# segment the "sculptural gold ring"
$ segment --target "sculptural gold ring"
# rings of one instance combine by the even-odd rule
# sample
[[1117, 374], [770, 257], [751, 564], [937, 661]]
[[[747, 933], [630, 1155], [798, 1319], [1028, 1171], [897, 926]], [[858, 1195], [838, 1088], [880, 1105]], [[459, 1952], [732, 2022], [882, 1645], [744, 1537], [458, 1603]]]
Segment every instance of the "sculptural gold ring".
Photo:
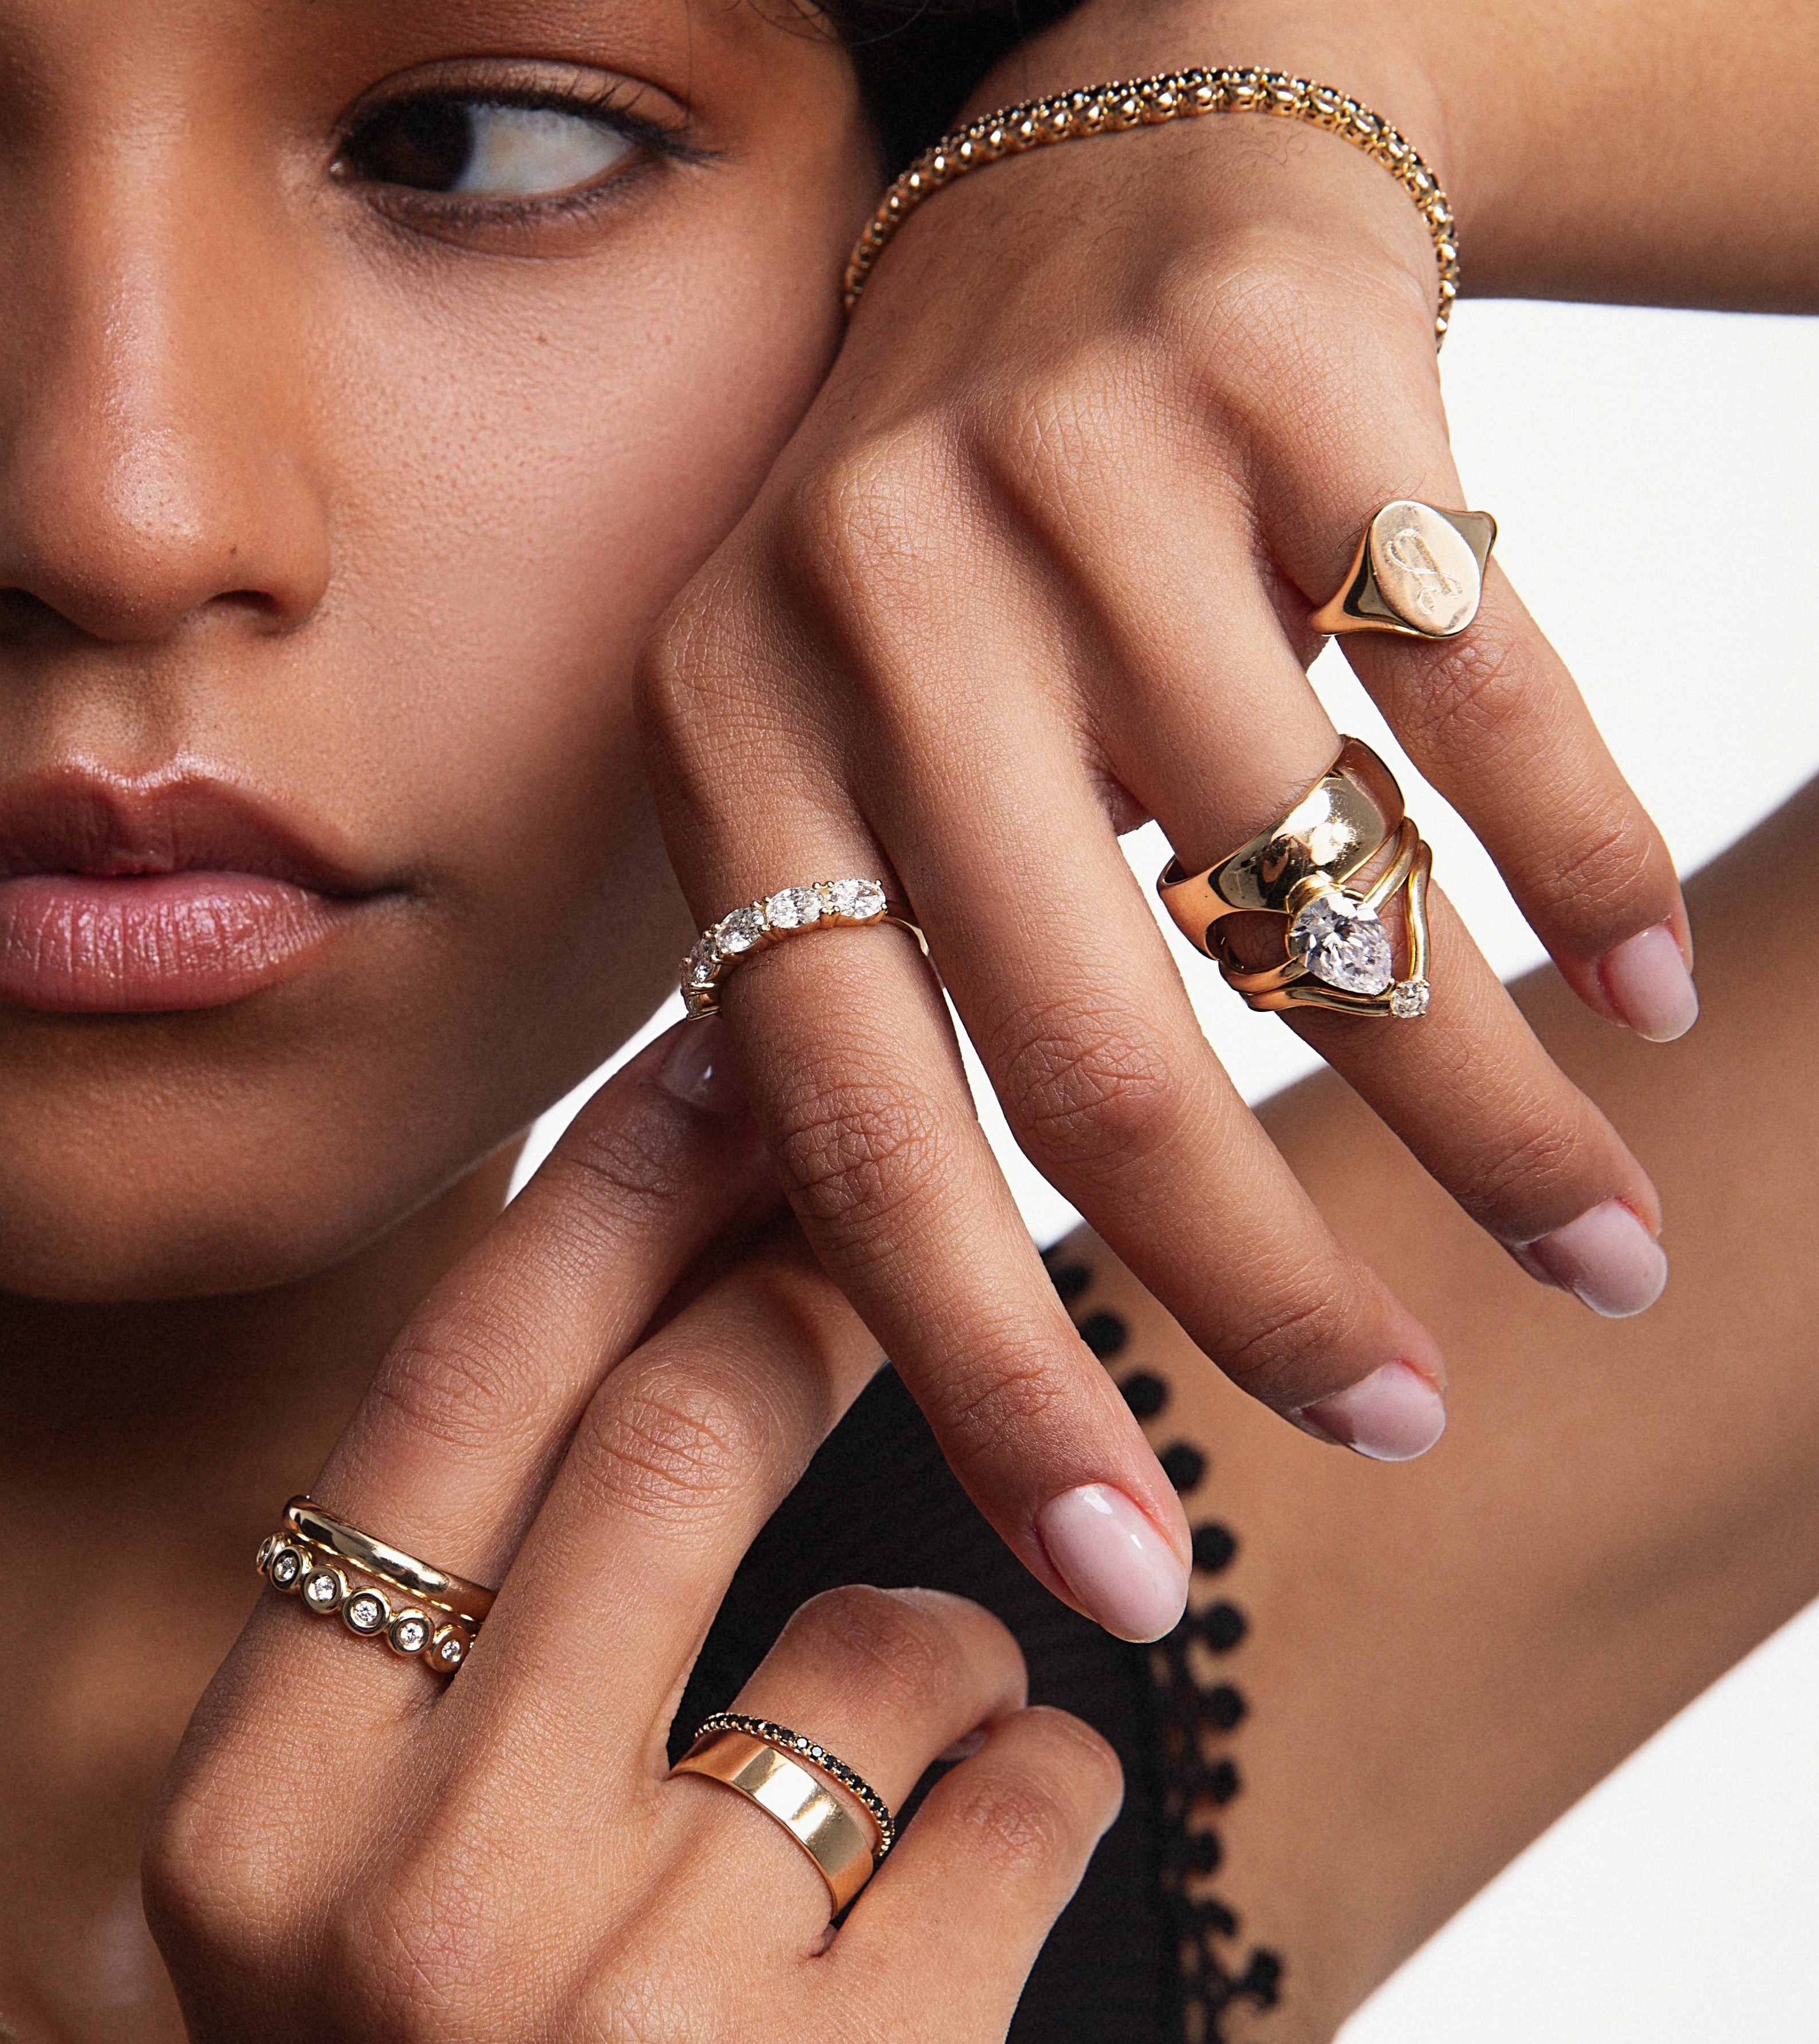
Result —
[[719, 990], [725, 980], [744, 958], [791, 936], [816, 928], [893, 924], [910, 932], [925, 958], [929, 948], [921, 929], [906, 918], [891, 912], [885, 886], [875, 878], [848, 878], [787, 888], [730, 912], [702, 933], [683, 962], [679, 982], [687, 1019], [701, 1019], [719, 1012]]
[[298, 1596], [304, 1608], [320, 1617], [340, 1616], [346, 1629], [359, 1638], [382, 1639], [395, 1654], [420, 1658], [436, 1673], [449, 1677], [465, 1662], [477, 1627], [450, 1615], [445, 1608], [399, 1593], [397, 1585], [351, 1578], [333, 1552], [319, 1548], [287, 1526], [286, 1531], [267, 1536], [259, 1549], [254, 1565], [275, 1589]]
[[1481, 601], [1483, 574], [1497, 534], [1494, 518], [1482, 512], [1441, 510], [1414, 500], [1398, 499], [1383, 505], [1370, 521], [1350, 568], [1337, 593], [1309, 619], [1315, 631], [1329, 634], [1379, 630], [1434, 639], [1451, 639], [1467, 628]]
[[[1285, 816], [1213, 866], [1190, 876], [1173, 858], [1158, 878], [1157, 892], [1175, 924], [1196, 948], [1219, 963], [1224, 978], [1254, 1009], [1271, 1011], [1310, 1005], [1342, 1012], [1413, 1019], [1426, 1012], [1430, 993], [1426, 894], [1432, 853], [1405, 813], [1401, 791], [1386, 763], [1363, 742], [1348, 736], [1333, 766]], [[1233, 955], [1220, 925], [1229, 917], [1245, 914], [1279, 915], [1288, 924], [1282, 962], [1258, 970]], [[1395, 971], [1392, 938], [1379, 912], [1402, 897], [1408, 954], [1405, 971]]]
[[856, 1898], [895, 1841], [895, 1822], [883, 1800], [852, 1769], [807, 1737], [769, 1721], [725, 1712], [707, 1719], [671, 1774], [696, 1774], [733, 1788], [754, 1803], [786, 1830], [813, 1862], [826, 1884], [836, 1916]]

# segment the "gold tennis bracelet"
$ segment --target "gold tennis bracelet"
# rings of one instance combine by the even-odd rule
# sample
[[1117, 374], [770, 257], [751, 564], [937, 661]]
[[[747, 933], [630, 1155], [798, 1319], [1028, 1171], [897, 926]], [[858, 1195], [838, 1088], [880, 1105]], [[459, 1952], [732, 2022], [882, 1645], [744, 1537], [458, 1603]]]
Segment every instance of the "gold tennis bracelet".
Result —
[[1306, 121], [1338, 135], [1387, 169], [1413, 199], [1432, 236], [1440, 275], [1436, 348], [1443, 343], [1458, 291], [1459, 261], [1454, 213], [1438, 181], [1413, 145], [1390, 124], [1336, 89], [1268, 69], [1221, 67], [1161, 75], [1140, 81], [1114, 83], [1019, 104], [993, 114], [944, 137], [925, 152], [892, 184], [856, 246], [845, 272], [845, 305], [851, 314], [871, 270], [896, 229], [933, 193], [971, 170], [1027, 149], [1187, 116], [1229, 112], [1259, 112]]

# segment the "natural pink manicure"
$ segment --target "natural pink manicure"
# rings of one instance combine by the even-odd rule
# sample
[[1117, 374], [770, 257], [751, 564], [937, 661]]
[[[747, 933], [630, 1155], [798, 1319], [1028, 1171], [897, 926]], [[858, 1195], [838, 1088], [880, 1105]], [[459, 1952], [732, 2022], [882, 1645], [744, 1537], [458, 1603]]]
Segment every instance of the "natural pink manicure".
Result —
[[745, 1091], [731, 1060], [723, 1023], [716, 1016], [677, 1024], [658, 1075], [660, 1083], [671, 1094], [704, 1112], [720, 1116], [732, 1116], [746, 1105]]
[[1572, 1292], [1595, 1312], [1609, 1317], [1626, 1317], [1644, 1311], [1660, 1297], [1667, 1281], [1668, 1261], [1657, 1241], [1632, 1209], [1613, 1198], [1516, 1252], [1531, 1272]]
[[1385, 1364], [1359, 1382], [1288, 1416], [1304, 1431], [1377, 1461], [1398, 1462], [1416, 1458], [1432, 1447], [1445, 1430], [1447, 1416], [1443, 1397], [1430, 1381], [1407, 1363], [1396, 1361]]
[[1186, 1608], [1189, 1572], [1141, 1509], [1121, 1492], [1108, 1485], [1088, 1483], [1050, 1499], [1036, 1516], [1036, 1531], [1048, 1558], [1079, 1604], [1108, 1632], [1133, 1642], [1157, 1639], [1175, 1627]]
[[1664, 924], [1644, 932], [1616, 947], [1598, 962], [1598, 970], [1603, 989], [1621, 1020], [1639, 1035], [1652, 1042], [1671, 1042], [1687, 1032], [1699, 1014], [1697, 993], [1672, 928]]

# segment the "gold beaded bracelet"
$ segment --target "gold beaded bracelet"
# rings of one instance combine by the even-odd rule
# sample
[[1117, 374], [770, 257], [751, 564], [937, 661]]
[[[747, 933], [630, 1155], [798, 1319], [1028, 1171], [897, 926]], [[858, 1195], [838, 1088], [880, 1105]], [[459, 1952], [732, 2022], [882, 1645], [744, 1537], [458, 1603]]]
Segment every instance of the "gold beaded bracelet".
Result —
[[854, 248], [845, 275], [845, 306], [851, 315], [870, 272], [898, 227], [935, 191], [971, 170], [1033, 148], [1201, 113], [1252, 111], [1303, 121], [1341, 136], [1389, 171], [1413, 199], [1433, 238], [1440, 276], [1435, 329], [1436, 349], [1444, 341], [1458, 291], [1459, 260], [1454, 215], [1440, 183], [1413, 145], [1386, 121], [1334, 88], [1263, 68], [1197, 68], [1134, 82], [1118, 82], [1025, 102], [998, 112], [944, 137], [921, 155], [890, 186]]

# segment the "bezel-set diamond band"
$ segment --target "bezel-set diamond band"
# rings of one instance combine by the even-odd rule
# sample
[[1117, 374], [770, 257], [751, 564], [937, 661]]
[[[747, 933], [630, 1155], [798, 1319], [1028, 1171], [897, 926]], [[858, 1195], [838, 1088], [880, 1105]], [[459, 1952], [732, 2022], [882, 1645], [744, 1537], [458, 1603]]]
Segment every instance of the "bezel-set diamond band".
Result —
[[381, 1639], [400, 1657], [420, 1658], [436, 1674], [451, 1677], [464, 1662], [496, 1593], [421, 1561], [324, 1512], [306, 1496], [286, 1506], [284, 1529], [264, 1539], [255, 1558], [256, 1569], [279, 1593], [296, 1596], [304, 1608], [320, 1617], [340, 1616], [347, 1630], [360, 1638]]
[[702, 1019], [719, 1012], [719, 990], [729, 974], [747, 957], [785, 939], [819, 928], [861, 927], [890, 922], [910, 932], [926, 957], [928, 942], [915, 924], [892, 912], [884, 884], [874, 878], [850, 877], [788, 887], [731, 912], [702, 932], [681, 965], [680, 988], [687, 1019]]
[[[1190, 876], [1173, 858], [1157, 878], [1158, 893], [1177, 926], [1252, 1008], [1269, 1012], [1309, 1005], [1350, 1014], [1413, 1020], [1426, 1013], [1430, 994], [1426, 893], [1432, 868], [1432, 853], [1404, 811], [1402, 793], [1387, 766], [1363, 742], [1348, 736], [1333, 766], [1285, 816], [1213, 866]], [[1227, 948], [1222, 922], [1239, 914], [1271, 914], [1285, 918], [1284, 958], [1259, 970], [1249, 968]], [[1390, 936], [1379, 912], [1400, 894], [1408, 933], [1406, 966], [1398, 975]]]

